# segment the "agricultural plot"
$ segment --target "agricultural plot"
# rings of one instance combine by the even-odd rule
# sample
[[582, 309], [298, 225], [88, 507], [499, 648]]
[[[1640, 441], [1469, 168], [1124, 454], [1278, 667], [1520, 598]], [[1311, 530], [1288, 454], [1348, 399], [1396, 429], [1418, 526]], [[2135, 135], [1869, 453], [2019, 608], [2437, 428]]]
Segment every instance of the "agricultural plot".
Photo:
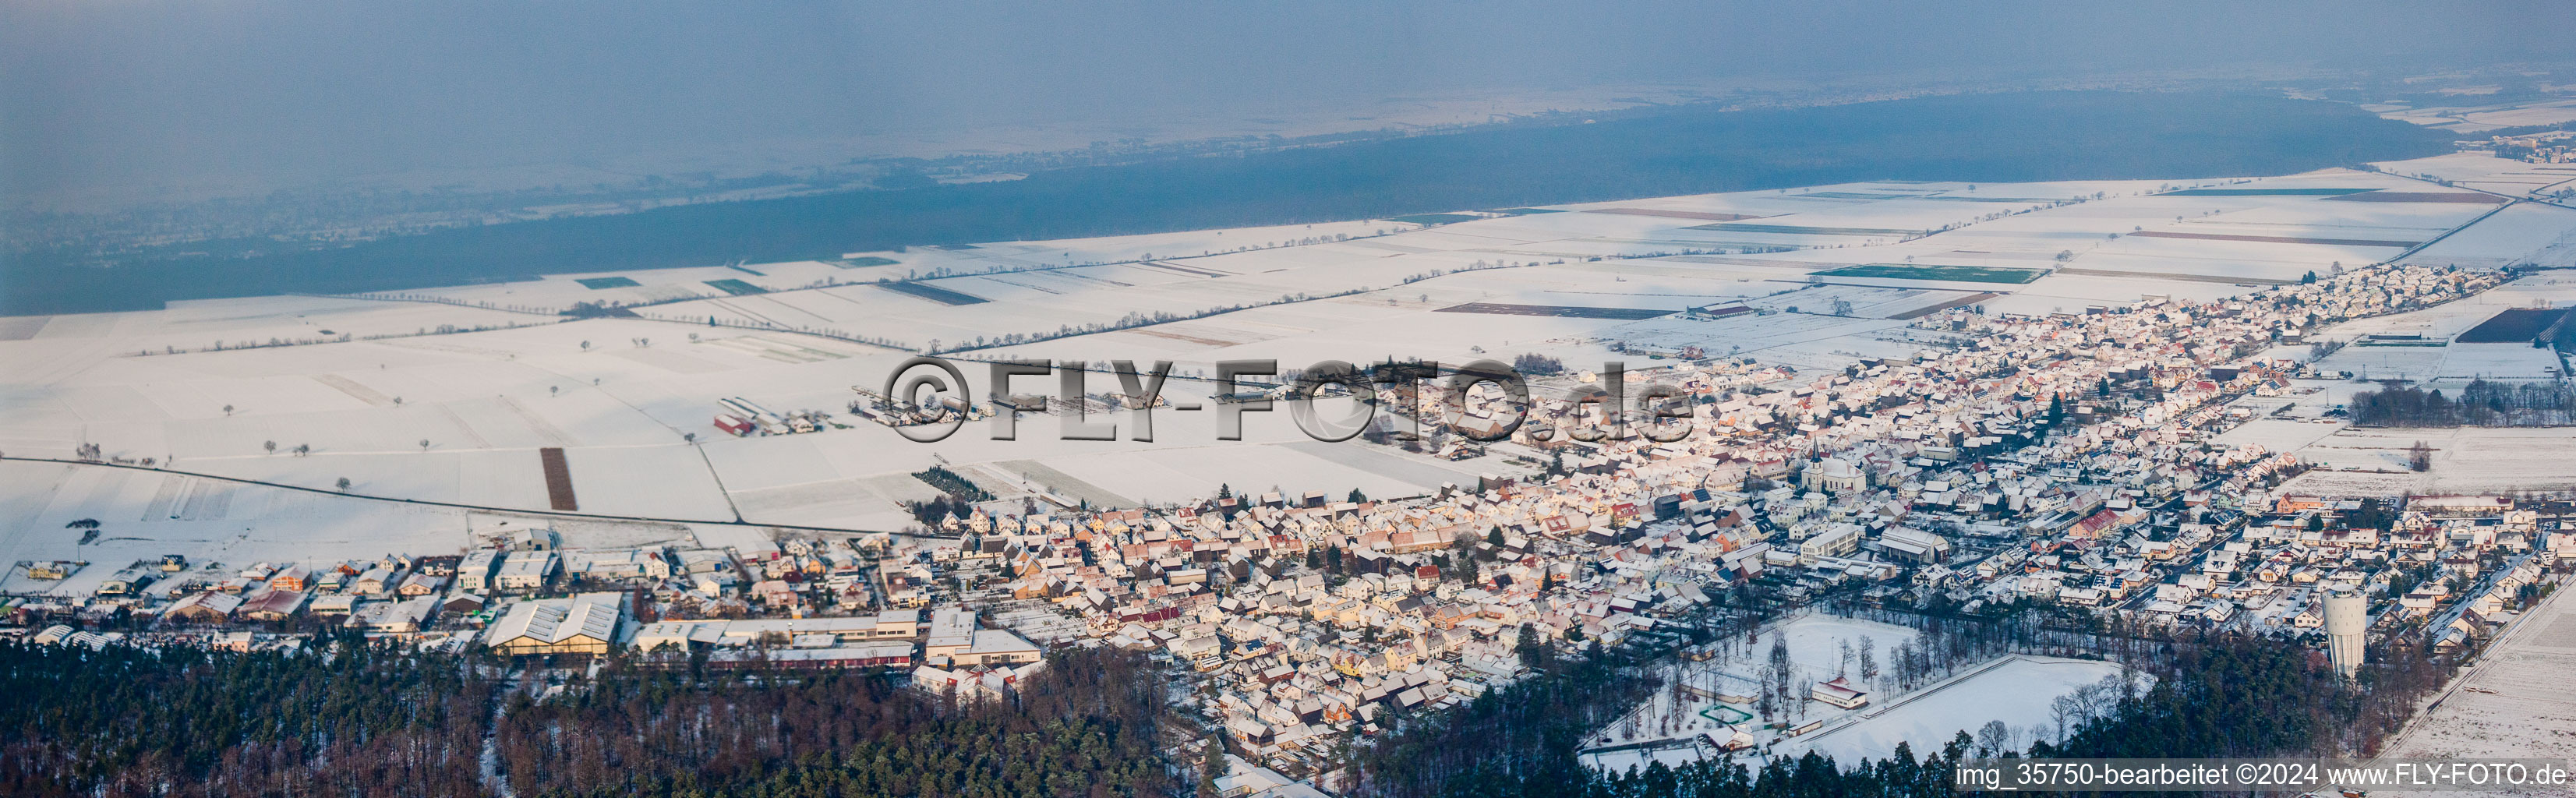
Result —
[[1674, 311], [1625, 308], [1550, 306], [1492, 303], [1468, 303], [1437, 309], [1442, 313], [1467, 313], [1501, 315], [1539, 316], [1565, 318], [1622, 319], [1636, 320], [1668, 315]]
[[1692, 226], [1686, 229], [1728, 231], [1733, 232], [1790, 234], [1799, 235], [1866, 236], [1902, 236], [1923, 234], [1926, 230], [1889, 228], [1813, 226], [1781, 224], [1763, 224], [1732, 222]]
[[831, 262], [835, 266], [842, 268], [863, 268], [868, 267], [897, 265], [899, 261], [889, 258], [878, 256], [861, 256], [859, 257], [847, 257]]
[[575, 280], [585, 287], [596, 290], [603, 289], [640, 286], [640, 283], [631, 278], [620, 276], [609, 276], [611, 277], [582, 278]]
[[2420, 174], [2444, 180], [2457, 187], [2488, 191], [2518, 196], [2576, 178], [2576, 164], [2532, 164], [2498, 158], [2489, 153], [2467, 152], [2380, 165], [2403, 174]]
[[2490, 268], [2520, 263], [2552, 267], [2576, 266], [2576, 210], [2540, 204], [2524, 203], [2506, 208], [2409, 256], [2406, 261], [2413, 264]]
[[1481, 220], [1489, 217], [1471, 214], [1443, 213], [1439, 214], [1420, 214], [1404, 216], [1389, 217], [1389, 221], [1402, 222], [1430, 226]]
[[2129, 234], [2138, 237], [2195, 239], [2219, 241], [2234, 241], [2335, 246], [2382, 247], [2409, 248], [2421, 243], [2416, 241], [2361, 239], [2314, 238], [2304, 237], [2247, 235], [2170, 231], [2140, 231]]
[[2556, 324], [2569, 312], [2567, 308], [2545, 309], [2520, 308], [2504, 310], [2457, 337], [2455, 343], [2525, 343], [2531, 341]]
[[1812, 273], [1818, 277], [1845, 277], [2024, 284], [2032, 282], [2047, 274], [2045, 269], [1951, 265], [1867, 264]]
[[2372, 192], [2324, 197], [2326, 201], [2416, 203], [2444, 203], [2488, 205], [2503, 204], [2507, 199], [2488, 194], [2461, 192], [2426, 192], [2372, 191]]
[[884, 289], [898, 293], [930, 300], [947, 305], [968, 305], [988, 302], [984, 298], [965, 293], [920, 282], [908, 282], [880, 283]]
[[1612, 208], [1594, 208], [1581, 211], [1586, 213], [1642, 216], [1710, 221], [1732, 221], [1759, 217], [1741, 214], [1736, 214], [1649, 208], [1614, 207]]
[[2333, 197], [2375, 191], [2379, 189], [2366, 187], [2358, 188], [2305, 187], [2273, 187], [2269, 188], [2210, 188], [2190, 189], [2162, 192], [2157, 196], [2180, 197]]
[[706, 285], [713, 287], [735, 296], [746, 296], [767, 293], [765, 289], [735, 278], [704, 281]]

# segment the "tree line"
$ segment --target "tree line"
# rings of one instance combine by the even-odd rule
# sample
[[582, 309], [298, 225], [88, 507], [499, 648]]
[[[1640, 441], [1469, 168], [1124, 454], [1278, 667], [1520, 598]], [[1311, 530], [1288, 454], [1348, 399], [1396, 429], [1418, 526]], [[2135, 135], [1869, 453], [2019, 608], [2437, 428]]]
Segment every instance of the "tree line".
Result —
[[2371, 426], [2398, 427], [2447, 427], [2470, 426], [2528, 427], [2576, 425], [2576, 385], [2560, 382], [2501, 383], [2476, 380], [2461, 388], [2456, 398], [2446, 396], [2443, 391], [2392, 383], [2377, 391], [2356, 392], [2347, 409], [2356, 423]]

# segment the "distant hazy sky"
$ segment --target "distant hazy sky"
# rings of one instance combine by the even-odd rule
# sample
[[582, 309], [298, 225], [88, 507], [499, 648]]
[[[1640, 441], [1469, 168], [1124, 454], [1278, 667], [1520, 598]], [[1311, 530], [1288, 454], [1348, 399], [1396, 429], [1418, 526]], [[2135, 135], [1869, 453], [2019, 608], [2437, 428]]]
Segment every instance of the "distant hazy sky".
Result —
[[1182, 109], [1259, 117], [1266, 103], [1367, 102], [1405, 93], [1653, 82], [1703, 82], [1741, 76], [1934, 70], [2026, 75], [2263, 61], [2357, 66], [2566, 57], [2576, 2], [1918, 2], [1871, 0], [1412, 3], [1389, 0], [1086, 3], [1045, 0], [895, 2], [443, 1], [428, 2], [0, 0], [0, 194], [41, 194], [175, 178], [254, 175], [303, 181], [406, 170], [572, 161], [790, 137], [836, 136], [873, 127], [961, 131], [999, 123], [1146, 117]]

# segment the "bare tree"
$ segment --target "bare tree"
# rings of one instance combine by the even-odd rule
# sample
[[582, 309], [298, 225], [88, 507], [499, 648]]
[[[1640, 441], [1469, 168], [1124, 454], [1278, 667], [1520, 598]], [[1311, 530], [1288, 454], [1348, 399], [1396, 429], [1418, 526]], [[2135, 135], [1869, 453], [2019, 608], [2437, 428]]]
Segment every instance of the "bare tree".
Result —
[[1875, 654], [1875, 645], [1872, 637], [1864, 635], [1860, 639], [1857, 651], [1861, 677], [1875, 687], [1875, 679], [1879, 673], [1879, 668]]
[[1995, 756], [2007, 750], [2010, 740], [2010, 734], [2007, 726], [2000, 720], [1991, 720], [1978, 730], [1977, 743], [1980, 753], [1986, 756]]
[[235, 408], [233, 405], [228, 404], [221, 407], [224, 414], [228, 417], [234, 414]]
[[273, 455], [278, 447], [277, 443], [273, 440], [268, 440], [263, 443], [264, 450], [269, 454]]
[[431, 446], [431, 441], [425, 438], [419, 441], [419, 445], [425, 453]]
[[346, 477], [339, 477], [336, 482], [336, 487], [342, 492], [347, 492], [352, 484], [351, 480]]

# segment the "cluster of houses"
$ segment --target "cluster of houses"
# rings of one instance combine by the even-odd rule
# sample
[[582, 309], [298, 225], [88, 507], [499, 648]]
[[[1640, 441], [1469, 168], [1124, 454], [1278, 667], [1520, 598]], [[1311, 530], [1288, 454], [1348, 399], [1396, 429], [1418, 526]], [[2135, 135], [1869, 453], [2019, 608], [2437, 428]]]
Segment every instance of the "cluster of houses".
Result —
[[[1498, 433], [1507, 414], [1528, 414], [1505, 442], [1552, 466], [1544, 480], [1490, 479], [1399, 502], [1331, 501], [1328, 493], [1231, 495], [1175, 508], [1042, 513], [986, 504], [934, 524], [954, 539], [878, 536], [728, 549], [566, 550], [540, 529], [461, 557], [257, 569], [164, 592], [155, 607], [174, 623], [342, 612], [351, 624], [396, 634], [463, 610], [491, 651], [517, 655], [600, 654], [620, 648], [698, 654], [714, 665], [906, 667], [928, 689], [1001, 696], [1056, 644], [1108, 645], [1143, 651], [1203, 679], [1201, 711], [1251, 757], [1291, 773], [1329, 770], [1337, 741], [1374, 730], [1385, 713], [1436, 710], [1524, 677], [1527, 646], [1608, 645], [1661, 634], [1735, 589], [1793, 601], [1845, 589], [1871, 600], [1985, 613], [2038, 604], [2162, 623], [2316, 628], [2327, 589], [2378, 590], [2373, 616], [2388, 633], [2412, 627], [2436, 647], [2470, 644], [2516, 604], [2522, 588], [2576, 549], [2576, 514], [2499, 497], [2327, 498], [2274, 495], [2306, 463], [2214, 437], [2247, 416], [2233, 401], [2289, 391], [2303, 337], [2334, 321], [2433, 306], [2498, 284], [2496, 274], [2383, 266], [2212, 302], [2147, 301], [2032, 317], [1945, 310], [1912, 323], [1957, 345], [1817, 374], [1726, 357], [1565, 380], [1679, 386], [1687, 392], [1662, 424], [1688, 424], [1688, 435], [1568, 435], [1593, 409], [1564, 401], [1514, 408], [1497, 392], [1431, 397], [1422, 418]], [[1850, 684], [1817, 683], [1811, 697], [1839, 707], [1867, 702]], [[994, 629], [956, 602], [1015, 609]]]

